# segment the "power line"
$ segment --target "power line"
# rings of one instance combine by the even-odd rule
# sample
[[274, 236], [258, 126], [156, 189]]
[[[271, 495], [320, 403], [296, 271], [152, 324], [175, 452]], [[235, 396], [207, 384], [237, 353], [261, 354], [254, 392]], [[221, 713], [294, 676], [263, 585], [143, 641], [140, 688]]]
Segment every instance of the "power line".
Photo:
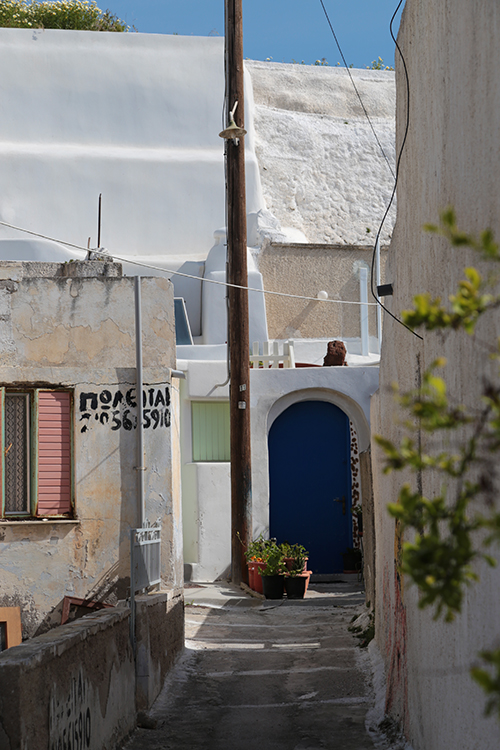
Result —
[[[149, 264], [139, 261], [121, 257], [113, 254], [109, 256], [110, 261], [114, 260], [157, 271], [169, 276], [179, 276], [185, 278], [189, 278], [200, 282], [241, 289], [245, 289], [250, 292], [256, 292], [264, 294], [289, 298], [320, 302], [333, 303], [352, 305], [365, 305], [376, 306], [377, 303], [364, 303], [356, 301], [352, 301], [336, 299], [320, 299], [317, 297], [306, 296], [261, 289], [206, 278], [167, 269]], [[73, 248], [85, 252], [89, 252], [89, 248], [81, 246], [61, 240], [13, 225], [0, 220], [0, 225]], [[92, 248], [91, 252], [99, 254], [99, 248]]]
[[408, 135], [410, 119], [410, 94], [409, 77], [407, 69], [406, 62], [401, 49], [393, 32], [393, 22], [404, 0], [400, 0], [390, 22], [390, 33], [402, 60], [405, 76], [406, 84], [407, 106], [405, 131], [397, 159], [396, 166], [396, 173], [394, 185], [390, 200], [382, 219], [376, 237], [372, 257], [370, 283], [372, 296], [375, 298], [377, 304], [397, 322], [408, 330], [419, 339], [423, 341], [423, 337], [417, 333], [394, 314], [382, 303], [374, 291], [374, 264], [377, 245], [385, 222], [395, 196], [398, 182], [401, 159]]
[[353, 87], [359, 100], [364, 113], [379, 147], [385, 159], [389, 169], [394, 179], [395, 177], [392, 167], [379, 139], [364, 104], [358, 89], [355, 83], [337, 37], [325, 6], [323, 0], [320, 0], [321, 5], [341, 56]]

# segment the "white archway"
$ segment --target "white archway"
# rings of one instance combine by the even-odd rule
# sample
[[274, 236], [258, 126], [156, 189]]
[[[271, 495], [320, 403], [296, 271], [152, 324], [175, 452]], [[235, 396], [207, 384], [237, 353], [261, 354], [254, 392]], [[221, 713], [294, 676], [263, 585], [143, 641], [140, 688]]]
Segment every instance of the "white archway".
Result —
[[369, 447], [370, 441], [370, 429], [368, 421], [361, 406], [351, 398], [345, 394], [330, 389], [322, 388], [305, 388], [286, 394], [274, 402], [269, 410], [267, 422], [267, 435], [276, 418], [291, 405], [303, 401], [325, 401], [333, 404], [339, 407], [348, 417], [354, 425], [358, 437], [360, 453], [364, 451]]

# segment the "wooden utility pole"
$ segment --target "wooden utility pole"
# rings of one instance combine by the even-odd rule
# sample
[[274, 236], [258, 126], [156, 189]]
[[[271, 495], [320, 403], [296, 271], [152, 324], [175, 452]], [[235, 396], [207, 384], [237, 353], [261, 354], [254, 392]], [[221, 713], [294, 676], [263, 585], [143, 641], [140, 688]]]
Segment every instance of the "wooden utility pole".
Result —
[[[251, 540], [252, 530], [249, 367], [249, 335], [248, 290], [228, 287], [229, 309], [228, 339], [230, 363], [231, 499], [231, 580], [237, 584], [248, 579], [244, 552]], [[225, 135], [226, 140], [228, 281], [232, 284], [248, 287], [244, 142], [243, 137], [231, 138]], [[243, 40], [242, 17], [242, 0], [225, 0], [225, 60], [226, 82], [226, 110], [231, 113], [237, 126], [244, 128]]]

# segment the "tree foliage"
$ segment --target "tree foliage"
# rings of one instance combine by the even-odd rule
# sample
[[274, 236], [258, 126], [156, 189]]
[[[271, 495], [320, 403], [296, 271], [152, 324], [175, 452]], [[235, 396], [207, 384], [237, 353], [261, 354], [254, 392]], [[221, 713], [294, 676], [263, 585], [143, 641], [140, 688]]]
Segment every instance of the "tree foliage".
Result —
[[[450, 622], [461, 610], [465, 588], [478, 578], [474, 564], [481, 558], [494, 567], [496, 561], [490, 550], [500, 541], [500, 514], [497, 497], [496, 467], [500, 445], [500, 377], [494, 383], [484, 379], [479, 402], [468, 407], [451, 402], [444, 376], [446, 361], [438, 358], [425, 372], [419, 388], [396, 397], [408, 418], [404, 424], [406, 434], [398, 445], [381, 436], [375, 438], [385, 453], [385, 473], [409, 469], [420, 475], [429, 471], [442, 479], [439, 492], [429, 499], [406, 483], [401, 488], [397, 503], [389, 505], [389, 512], [407, 531], [407, 541], [403, 544], [402, 570], [420, 589], [419, 607], [434, 606], [436, 619], [442, 616]], [[464, 278], [446, 303], [425, 293], [414, 297], [414, 309], [403, 312], [403, 321], [412, 328], [422, 327], [430, 331], [473, 333], [480, 318], [500, 305], [500, 296], [497, 291], [500, 274], [493, 270], [484, 278], [476, 268], [470, 267], [464, 270]], [[441, 214], [441, 224], [425, 226], [428, 231], [443, 235], [455, 247], [467, 246], [475, 250], [481, 260], [490, 261], [493, 267], [500, 262], [500, 250], [491, 231], [486, 229], [478, 238], [458, 230], [454, 210], [450, 208]], [[483, 663], [471, 669], [472, 676], [488, 695], [486, 713], [500, 712], [500, 647], [479, 655]], [[500, 343], [490, 355], [494, 359], [500, 361]], [[442, 448], [448, 444], [454, 445], [451, 451]]]
[[108, 10], [103, 11], [98, 8], [95, 0], [0, 0], [0, 26], [2, 27], [103, 31], [122, 32], [129, 31], [128, 26]]

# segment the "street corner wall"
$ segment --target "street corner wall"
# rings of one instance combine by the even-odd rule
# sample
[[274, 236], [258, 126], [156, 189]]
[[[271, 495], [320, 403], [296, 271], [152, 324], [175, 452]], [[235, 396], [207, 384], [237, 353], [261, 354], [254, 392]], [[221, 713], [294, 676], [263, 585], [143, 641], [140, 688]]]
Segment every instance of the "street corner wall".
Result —
[[182, 493], [182, 484], [181, 473], [182, 469], [181, 450], [181, 411], [180, 388], [181, 378], [172, 378], [170, 384], [171, 404], [170, 408], [171, 428], [171, 456], [172, 478], [172, 504], [171, 523], [169, 527], [168, 535], [162, 535], [163, 547], [162, 553], [170, 563], [168, 570], [164, 571], [163, 585], [170, 590], [183, 594], [184, 582], [183, 522]]
[[182, 595], [169, 592], [162, 592], [153, 594], [138, 596], [136, 600], [136, 642], [137, 646], [136, 687], [136, 710], [148, 710], [151, 706], [163, 687], [167, 673], [184, 647], [184, 604]]
[[[3, 312], [1, 334], [2, 368], [9, 366], [27, 369], [60, 367], [80, 372], [94, 373], [98, 370], [135, 367], [134, 279], [130, 277], [64, 277], [25, 276], [20, 278], [14, 263], [12, 279], [4, 278], [0, 283], [0, 305]], [[173, 367], [175, 363], [175, 347], [172, 285], [168, 280], [160, 278], [145, 278], [141, 280], [143, 328], [143, 355], [145, 367]], [[36, 274], [36, 265], [27, 263], [21, 265]], [[10, 263], [2, 262], [3, 274], [7, 275]]]
[[[4, 314], [2, 322], [6, 334], [1, 341], [3, 365], [0, 371], [0, 382], [18, 387], [41, 386], [68, 389], [73, 395], [73, 452], [74, 518], [52, 518], [0, 523], [4, 573], [0, 600], [3, 606], [22, 606], [23, 638], [35, 636], [60, 623], [63, 596], [86, 598], [112, 604], [128, 596], [130, 571], [130, 528], [138, 526], [136, 431], [139, 401], [135, 385], [134, 279], [130, 278], [31, 278], [0, 282], [0, 300]], [[141, 281], [144, 373], [143, 407], [146, 521], [153, 523], [159, 520], [162, 526], [162, 578], [164, 587], [178, 589], [182, 574], [179, 516], [173, 495], [170, 368], [175, 366], [172, 286], [166, 279], [146, 278]]]
[[[408, 595], [404, 579], [397, 569], [401, 562], [402, 540], [401, 531], [390, 516], [387, 508], [388, 504], [397, 502], [399, 488], [405, 479], [411, 481], [411, 477], [395, 477], [383, 473], [384, 455], [376, 440], [372, 440], [371, 455], [373, 486], [373, 518], [371, 519], [375, 548], [370, 560], [374, 566], [371, 589], [375, 602], [375, 638], [385, 665], [387, 688], [385, 699], [385, 711], [407, 735], [409, 730], [407, 640], [407, 602]], [[386, 415], [390, 410], [392, 396], [384, 390], [384, 399], [379, 391], [371, 397], [371, 422], [372, 436], [382, 435], [396, 440], [395, 425]]]
[[[500, 80], [496, 73], [500, 60], [497, 41], [500, 30], [500, 13], [496, 4], [483, 0], [472, 5], [465, 0], [435, 4], [430, 0], [407, 0], [398, 37], [409, 74], [410, 98], [409, 129], [399, 171], [397, 220], [388, 258], [387, 281], [394, 283], [394, 295], [384, 302], [396, 317], [412, 306], [413, 296], [425, 292], [446, 301], [455, 291], [466, 266], [477, 266], [485, 276], [489, 270], [469, 248], [451, 248], [445, 239], [422, 229], [425, 223], [438, 223], [440, 211], [454, 205], [460, 230], [477, 234], [489, 226], [500, 237], [500, 207], [496, 198], [500, 157], [496, 135], [500, 126]], [[472, 747], [493, 750], [500, 740], [497, 722], [484, 718], [485, 695], [471, 680], [469, 672], [481, 650], [493, 648], [499, 635], [500, 601], [491, 593], [500, 587], [500, 572], [478, 562], [475, 569], [481, 579], [465, 591], [462, 611], [451, 624], [433, 620], [433, 612], [418, 608], [418, 591], [398, 573], [402, 542], [409, 538], [387, 514], [387, 502], [396, 502], [400, 486], [407, 481], [429, 498], [439, 492], [443, 478], [427, 471], [420, 477], [403, 473], [383, 474], [383, 453], [374, 444], [372, 459], [375, 501], [377, 611], [376, 638], [385, 661], [387, 681], [386, 709], [390, 717], [400, 722], [415, 750], [468, 750]], [[452, 403], [477, 407], [485, 380], [498, 381], [497, 365], [489, 356], [500, 334], [498, 314], [486, 315], [476, 326], [474, 337], [457, 330], [445, 335], [419, 330], [423, 341], [387, 316], [384, 323], [379, 392], [372, 400], [372, 430], [400, 445], [403, 416], [394, 402], [391, 384], [396, 382], [403, 393], [420, 385], [424, 372], [437, 357], [446, 357], [447, 367], [438, 373], [445, 378]], [[397, 98], [397, 141], [399, 150], [405, 136], [407, 120], [406, 77], [400, 60], [396, 64]], [[426, 449], [426, 435], [415, 435]], [[439, 451], [440, 443], [434, 434], [434, 447]]]
[[94, 614], [3, 652], [0, 656], [0, 747], [4, 750], [17, 750], [21, 748], [85, 748], [89, 750], [114, 750], [135, 726], [136, 715], [135, 696], [135, 667], [129, 635], [129, 610], [124, 608]]

